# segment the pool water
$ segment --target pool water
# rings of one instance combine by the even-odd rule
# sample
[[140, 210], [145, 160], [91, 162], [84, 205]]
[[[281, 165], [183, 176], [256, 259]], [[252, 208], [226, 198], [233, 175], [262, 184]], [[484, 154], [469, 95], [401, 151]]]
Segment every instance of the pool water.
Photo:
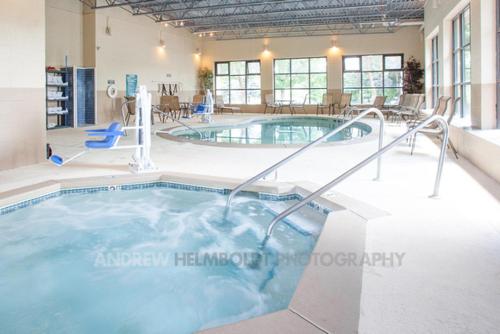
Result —
[[[289, 206], [294, 201], [264, 201], [249, 197], [237, 197], [228, 216], [224, 218], [225, 196], [217, 193], [161, 188], [142, 189], [65, 195], [47, 200], [36, 205], [0, 216], [0, 333], [191, 333], [198, 330], [253, 317], [287, 308], [304, 268], [304, 263], [277, 261], [277, 254], [310, 256], [325, 217], [312, 209], [308, 208], [290, 218], [287, 223], [278, 225], [264, 252], [264, 260], [258, 263], [242, 261], [244, 254], [254, 254], [265, 234], [265, 230], [276, 212]], [[231, 261], [225, 261], [222, 254], [229, 255]], [[213, 257], [207, 261], [206, 254]]]
[[[257, 120], [238, 125], [226, 126], [215, 126], [199, 127], [195, 128], [203, 135], [204, 140], [216, 143], [247, 144], [306, 144], [317, 139], [331, 131], [343, 123], [343, 120], [324, 117], [281, 117], [283, 118], [265, 119]], [[328, 139], [328, 142], [332, 142], [350, 140], [364, 137], [371, 132], [371, 126], [358, 122]], [[200, 134], [192, 130], [185, 129], [177, 130], [171, 132], [172, 135], [193, 140], [200, 140]]]

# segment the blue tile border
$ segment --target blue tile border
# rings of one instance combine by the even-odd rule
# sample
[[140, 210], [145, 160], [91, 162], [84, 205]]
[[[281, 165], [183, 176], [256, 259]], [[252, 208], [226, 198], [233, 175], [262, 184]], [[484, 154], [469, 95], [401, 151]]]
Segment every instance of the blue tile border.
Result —
[[[199, 192], [204, 192], [217, 193], [223, 195], [228, 195], [231, 190], [226, 188], [216, 188], [164, 181], [152, 181], [154, 182], [105, 186], [72, 188], [59, 190], [40, 196], [0, 208], [0, 216], [25, 208], [33, 206], [47, 200], [65, 195], [74, 194], [84, 194], [101, 192], [122, 191], [155, 188], [163, 188], [183, 190]], [[255, 192], [259, 199], [267, 201], [279, 201], [302, 200], [304, 197], [296, 193], [280, 195], [265, 193]], [[322, 206], [316, 202], [312, 201], [307, 206], [326, 215], [333, 211], [332, 210]]]

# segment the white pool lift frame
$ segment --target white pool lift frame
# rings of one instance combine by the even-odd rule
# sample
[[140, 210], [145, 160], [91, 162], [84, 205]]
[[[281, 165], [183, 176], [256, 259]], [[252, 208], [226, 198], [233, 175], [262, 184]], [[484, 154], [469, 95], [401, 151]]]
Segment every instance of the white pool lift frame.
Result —
[[140, 173], [154, 171], [157, 169], [152, 161], [150, 153], [151, 149], [151, 126], [152, 98], [151, 93], [148, 93], [146, 85], [141, 85], [136, 95], [135, 127], [122, 128], [125, 129], [136, 130], [136, 145], [131, 146], [136, 148], [136, 152], [133, 156], [133, 161], [129, 165], [131, 171], [135, 173]]
[[[107, 149], [113, 150], [120, 149], [136, 149], [132, 157], [133, 161], [129, 163], [129, 167], [132, 172], [137, 174], [157, 170], [151, 159], [150, 153], [151, 149], [151, 117], [152, 113], [151, 106], [151, 102], [152, 98], [150, 92], [149, 94], [145, 85], [139, 87], [136, 95], [135, 126], [125, 127], [120, 127], [119, 131], [123, 133], [116, 135], [116, 140], [112, 147], [96, 148], [88, 147], [83, 151], [67, 159], [63, 159], [57, 155], [50, 156], [50, 159], [54, 164], [60, 167], [82, 156], [92, 150]], [[128, 145], [118, 146], [121, 137], [126, 134], [126, 130], [135, 130], [135, 139], [136, 143], [133, 145]], [[109, 134], [105, 129], [100, 129], [96, 130], [87, 130], [91, 136], [105, 136]]]

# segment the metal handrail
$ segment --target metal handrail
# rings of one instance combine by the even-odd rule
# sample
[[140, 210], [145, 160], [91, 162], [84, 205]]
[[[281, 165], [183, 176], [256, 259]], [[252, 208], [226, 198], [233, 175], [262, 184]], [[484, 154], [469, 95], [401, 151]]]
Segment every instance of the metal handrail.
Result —
[[[198, 130], [183, 122], [179, 120], [172, 116], [167, 115], [165, 116], [168, 120], [169, 116], [171, 120], [180, 124], [190, 130], [197, 133], [200, 136], [200, 140], [204, 141], [204, 137], [202, 133]], [[156, 133], [168, 133], [167, 131], [157, 130]]]
[[443, 138], [438, 163], [438, 167], [434, 187], [434, 191], [431, 197], [437, 197], [439, 193], [439, 189], [441, 178], [442, 170], [448, 142], [448, 124], [444, 117], [438, 115], [434, 115], [429, 117], [417, 126], [409, 131], [403, 134], [373, 154], [316, 191], [307, 196], [302, 200], [281, 213], [273, 219], [267, 230], [265, 242], [270, 237], [276, 224], [289, 215], [298, 210], [316, 198], [320, 196], [325, 192], [344, 180], [375, 159], [378, 158], [392, 148], [402, 141], [411, 136], [429, 124], [435, 122], [440, 123], [443, 131]]
[[[369, 108], [356, 117], [336, 128], [332, 131], [319, 138], [305, 146], [261, 172], [253, 177], [242, 183], [232, 190], [228, 197], [226, 207], [227, 208], [229, 207], [234, 196], [247, 186], [255, 182], [274, 171], [277, 169], [308, 150], [348, 127], [360, 119], [371, 113], [375, 113], [378, 117], [380, 122], [378, 149], [382, 148], [384, 132], [384, 117], [380, 110], [376, 108]], [[380, 179], [381, 165], [381, 160], [379, 157], [377, 165], [377, 171], [376, 180]]]

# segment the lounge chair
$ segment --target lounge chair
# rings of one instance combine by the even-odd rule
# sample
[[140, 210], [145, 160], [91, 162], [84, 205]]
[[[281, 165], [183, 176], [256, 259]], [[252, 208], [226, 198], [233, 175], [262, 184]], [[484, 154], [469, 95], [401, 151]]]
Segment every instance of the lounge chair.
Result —
[[219, 95], [218, 94], [215, 98], [215, 113], [219, 113], [221, 114], [225, 111], [230, 111], [233, 115], [235, 111], [241, 112], [241, 109], [238, 107], [229, 106], [225, 106], [223, 96]]
[[356, 113], [358, 114], [361, 112], [370, 108], [376, 108], [380, 110], [384, 109], [385, 100], [386, 102], [386, 97], [384, 96], [376, 96], [372, 105], [359, 105], [351, 107], [347, 109], [347, 116], [353, 116], [355, 112]]
[[185, 107], [181, 106], [178, 96], [172, 96], [168, 95], [166, 96], [162, 96], [160, 100], [160, 104], [165, 107], [164, 113], [168, 114], [178, 119], [181, 117], [185, 117], [189, 116], [189, 109]]
[[331, 109], [333, 105], [333, 96], [334, 95], [325, 93], [322, 97], [322, 101], [321, 103], [317, 105], [317, 110], [316, 114], [318, 115], [321, 114], [319, 113], [324, 114], [324, 109], [328, 109], [328, 114], [332, 113], [331, 112]]
[[[441, 96], [438, 100], [437, 105], [435, 106], [431, 115], [438, 115], [442, 116], [445, 115], [446, 111], [447, 111], [448, 103], [451, 98], [452, 97], [445, 96]], [[411, 119], [406, 121], [408, 128], [410, 129], [414, 127], [419, 124], [422, 120], [429, 116], [427, 114], [424, 118], [418, 119]]]
[[392, 121], [395, 122], [413, 120], [420, 118], [420, 110], [422, 106], [425, 101], [425, 96], [422, 94], [405, 94], [403, 100], [399, 106], [391, 108], [389, 110]]
[[[412, 156], [414, 151], [418, 132], [419, 133], [422, 133], [427, 135], [436, 137], [442, 141], [443, 128], [442, 130], [437, 123], [432, 123], [417, 132], [411, 139], [411, 154]], [[449, 126], [453, 119], [453, 118], [457, 111], [457, 107], [461, 98], [459, 97], [454, 100], [453, 105], [449, 113], [446, 121]], [[448, 140], [448, 145], [452, 150], [457, 160], [458, 158], [458, 153], [451, 140]], [[446, 108], [445, 106], [436, 112], [437, 115], [445, 116]], [[441, 98], [447, 98], [446, 105], [450, 98], [446, 97]], [[444, 110], [442, 114], [438, 114], [441, 110]]]
[[265, 115], [269, 107], [269, 109], [272, 109], [272, 114], [276, 113], [276, 110], [280, 108], [280, 106], [274, 102], [274, 95], [272, 94], [266, 94], [265, 97], [265, 108], [264, 113]]
[[353, 94], [347, 93], [342, 93], [339, 103], [334, 104], [333, 106], [331, 115], [335, 116], [336, 115], [344, 114], [345, 116], [346, 111], [350, 106], [352, 95]]
[[307, 102], [308, 98], [308, 94], [305, 94], [304, 98], [302, 102], [303, 103], [296, 103], [298, 104], [291, 103], [289, 106], [290, 111], [292, 115], [296, 113], [297, 113], [297, 111], [304, 113], [306, 113], [305, 106]]
[[135, 97], [125, 97], [125, 101], [122, 105], [121, 109], [123, 125], [128, 126], [131, 117], [135, 115]]

